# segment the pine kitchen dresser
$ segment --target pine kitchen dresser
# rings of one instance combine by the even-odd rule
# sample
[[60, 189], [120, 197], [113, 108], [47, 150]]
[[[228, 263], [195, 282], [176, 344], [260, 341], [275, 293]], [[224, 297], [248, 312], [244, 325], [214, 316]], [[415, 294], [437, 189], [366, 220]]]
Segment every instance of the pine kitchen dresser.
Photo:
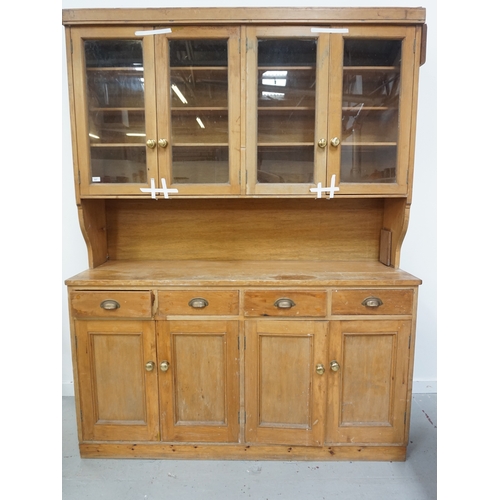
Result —
[[411, 205], [419, 67], [425, 62], [425, 8], [63, 9], [66, 36], [74, 177], [79, 220], [88, 251], [88, 269], [67, 280], [79, 443], [81, 457], [140, 458], [344, 460], [405, 460], [409, 429], [418, 285], [422, 282], [399, 268], [401, 247], [408, 224]]

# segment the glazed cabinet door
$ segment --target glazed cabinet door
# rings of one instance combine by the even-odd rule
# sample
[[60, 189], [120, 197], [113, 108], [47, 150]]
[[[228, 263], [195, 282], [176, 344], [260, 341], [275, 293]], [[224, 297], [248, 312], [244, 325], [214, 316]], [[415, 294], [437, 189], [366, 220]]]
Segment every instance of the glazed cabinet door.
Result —
[[88, 321], [76, 320], [75, 323], [80, 402], [82, 425], [82, 440], [87, 441], [152, 441], [159, 440], [158, 386], [157, 378], [155, 334], [153, 321], [116, 320]]
[[259, 194], [312, 196], [309, 189], [320, 182], [325, 186], [328, 85], [328, 35], [312, 33], [310, 27], [247, 27], [247, 96], [246, 167], [248, 172], [247, 189], [248, 194]]
[[227, 195], [240, 193], [240, 135], [241, 95], [239, 28], [230, 27], [210, 28], [178, 28], [167, 34], [155, 34], [152, 28], [107, 27], [103, 28], [72, 28], [74, 99], [75, 103], [77, 152], [81, 196], [118, 195], [152, 197], [164, 197], [165, 191], [151, 191], [168, 188], [167, 196], [198, 195]]
[[258, 320], [246, 321], [245, 381], [246, 416], [245, 441], [250, 443], [322, 446], [324, 439], [326, 380], [326, 345], [328, 324], [322, 321]]
[[414, 120], [416, 74], [419, 68], [415, 60], [416, 30], [412, 27], [386, 27], [352, 26], [348, 28], [252, 27], [247, 28], [247, 126], [246, 137], [248, 181], [247, 192], [253, 194], [316, 196], [310, 189], [321, 183], [322, 187], [339, 187], [338, 195], [403, 195], [407, 193], [407, 184], [412, 155], [411, 127]]
[[328, 400], [327, 443], [359, 443], [402, 444], [405, 440], [405, 427], [407, 400], [411, 321], [368, 320], [364, 321], [335, 321], [331, 323]]
[[415, 27], [349, 27], [348, 33], [331, 35], [330, 42], [330, 79], [328, 125], [328, 180], [335, 173], [340, 194], [407, 194], [408, 173], [411, 166], [412, 151], [411, 134], [412, 115], [415, 104], [415, 75], [418, 70], [418, 64], [415, 60], [416, 32]]
[[173, 28], [172, 33], [155, 36], [156, 48], [158, 103], [158, 125], [159, 137], [166, 138], [168, 144], [162, 143], [159, 151], [160, 177], [165, 178], [168, 186], [178, 190], [178, 195], [223, 195], [240, 194], [241, 96], [240, 57], [240, 27], [203, 27], [199, 26], [194, 28], [185, 27]]
[[78, 174], [81, 196], [93, 196], [118, 194], [129, 195], [141, 195], [140, 188], [148, 188], [152, 179], [158, 177], [156, 146], [157, 140], [154, 53], [154, 38], [134, 35], [139, 27], [107, 27], [103, 28], [72, 28], [71, 34], [74, 92], [76, 153], [79, 169]]
[[239, 433], [238, 415], [239, 407], [239, 373], [238, 322], [213, 320], [201, 321], [192, 320], [188, 321], [158, 321], [158, 353], [162, 441], [224, 442], [237, 442]]

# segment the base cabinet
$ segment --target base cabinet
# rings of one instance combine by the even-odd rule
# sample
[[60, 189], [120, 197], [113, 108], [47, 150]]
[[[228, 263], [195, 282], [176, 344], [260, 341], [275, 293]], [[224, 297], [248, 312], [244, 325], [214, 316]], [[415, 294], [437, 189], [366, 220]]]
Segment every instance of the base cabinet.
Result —
[[[148, 457], [156, 442], [156, 452], [161, 456], [180, 451], [191, 457], [207, 446], [209, 457], [236, 458], [252, 449], [252, 459], [282, 457], [287, 453], [306, 453], [310, 459], [336, 458], [339, 454], [352, 460], [354, 453], [367, 452], [367, 459], [404, 460], [408, 434], [413, 320], [416, 287], [377, 289], [349, 287], [300, 291], [296, 289], [168, 290], [164, 289], [105, 291], [78, 290], [71, 292], [81, 426], [81, 449], [101, 453], [107, 442], [112, 448], [111, 455]], [[146, 447], [139, 452], [135, 443], [142, 443]]]

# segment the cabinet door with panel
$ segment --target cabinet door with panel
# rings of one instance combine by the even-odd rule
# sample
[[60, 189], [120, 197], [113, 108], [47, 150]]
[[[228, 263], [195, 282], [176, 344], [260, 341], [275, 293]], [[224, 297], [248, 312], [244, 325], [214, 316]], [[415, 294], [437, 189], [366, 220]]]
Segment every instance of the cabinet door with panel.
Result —
[[240, 79], [239, 28], [229, 27], [205, 28], [182, 28], [168, 34], [147, 34], [151, 29], [108, 27], [104, 28], [72, 28], [75, 112], [78, 119], [77, 140], [80, 192], [81, 196], [118, 195], [152, 196], [151, 192], [140, 189], [164, 188], [177, 189], [176, 195], [240, 194]]
[[75, 327], [78, 373], [82, 436], [83, 441], [154, 441], [159, 439], [158, 388], [154, 320], [114, 320], [75, 320]]
[[332, 321], [330, 325], [330, 345], [328, 401], [327, 443], [358, 443], [403, 444], [406, 438], [405, 434], [408, 386], [408, 366], [410, 354], [410, 342], [411, 320], [386, 320], [360, 320]]
[[246, 414], [245, 441], [250, 443], [321, 446], [324, 440], [326, 385], [326, 348], [328, 323], [323, 321], [287, 320], [247, 320], [245, 330], [245, 388]]
[[190, 320], [183, 320], [158, 321], [158, 352], [162, 441], [225, 442], [237, 442], [239, 434], [238, 414], [239, 410], [239, 360], [238, 321], [234, 320]]

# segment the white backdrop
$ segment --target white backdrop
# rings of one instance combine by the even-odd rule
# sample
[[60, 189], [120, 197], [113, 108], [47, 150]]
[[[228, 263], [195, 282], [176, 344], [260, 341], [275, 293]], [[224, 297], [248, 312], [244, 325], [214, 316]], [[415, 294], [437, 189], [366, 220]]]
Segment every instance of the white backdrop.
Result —
[[[414, 378], [414, 392], [437, 392], [437, 153], [437, 8], [434, 0], [421, 4], [400, 0], [344, 1], [326, 0], [300, 1], [254, 0], [250, 1], [236, 0], [213, 0], [209, 2], [186, 0], [62, 0], [62, 8], [207, 7], [273, 7], [277, 6], [298, 7], [304, 6], [341, 7], [355, 6], [360, 7], [425, 7], [427, 12], [428, 35], [426, 64], [420, 68], [419, 94], [413, 200], [409, 226], [403, 245], [401, 256], [401, 268], [422, 279], [423, 283], [419, 290], [419, 297]], [[88, 268], [86, 247], [79, 227], [74, 193], [68, 95], [67, 90], [67, 70], [64, 40], [64, 31], [61, 24], [62, 42], [62, 273], [61, 277], [62, 297], [62, 394], [69, 396], [74, 394], [66, 288], [63, 280]]]

